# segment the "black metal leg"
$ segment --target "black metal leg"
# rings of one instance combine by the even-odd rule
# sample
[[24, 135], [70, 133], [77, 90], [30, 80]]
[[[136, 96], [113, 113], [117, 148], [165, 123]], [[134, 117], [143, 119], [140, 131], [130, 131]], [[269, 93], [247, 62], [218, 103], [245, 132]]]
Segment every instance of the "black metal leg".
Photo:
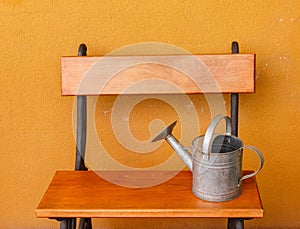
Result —
[[[76, 153], [75, 170], [88, 170], [85, 166], [85, 159], [86, 139], [87, 119], [87, 100], [86, 96], [77, 96], [77, 117], [76, 148]], [[79, 47], [78, 52], [78, 56], [86, 56], [87, 54], [87, 48], [85, 44], [81, 44]]]
[[68, 218], [64, 219], [58, 219], [56, 220], [60, 221], [60, 229], [76, 229], [76, 219], [74, 218]]
[[[239, 95], [238, 93], [234, 93], [232, 94], [231, 95], [231, 110], [232, 128], [232, 135], [237, 136], [238, 136], [238, 113], [239, 99]], [[238, 42], [232, 42], [232, 54], [238, 54], [239, 52], [239, 47]]]
[[[75, 170], [88, 170], [85, 165], [85, 155], [86, 143], [87, 121], [87, 100], [86, 96], [77, 96], [77, 124], [76, 145], [76, 153]], [[81, 218], [80, 221], [79, 225], [79, 229], [92, 229], [92, 227], [91, 218]], [[78, 52], [78, 56], [86, 56], [87, 54], [87, 47], [84, 43], [79, 46]]]
[[71, 220], [70, 218], [70, 222], [71, 226], [70, 224], [70, 229], [76, 229], [76, 218], [72, 218]]
[[244, 229], [244, 219], [240, 218], [229, 218], [228, 221], [228, 227], [226, 228], [231, 229]]
[[[231, 95], [231, 109], [232, 129], [232, 133], [234, 136], [238, 136], [238, 119], [239, 99], [239, 95], [238, 93], [234, 93], [232, 94]], [[228, 218], [228, 229], [243, 229], [244, 227], [244, 220], [247, 220], [243, 218]], [[232, 54], [238, 54], [239, 52], [239, 46], [238, 42], [234, 41], [232, 44], [231, 50], [232, 48]]]
[[61, 219], [60, 225], [60, 229], [67, 229], [68, 227], [68, 219], [63, 219], [62, 221]]
[[91, 218], [81, 218], [80, 221], [78, 229], [92, 229], [92, 222]]
[[231, 95], [231, 111], [232, 127], [232, 135], [237, 136], [238, 136], [238, 114], [239, 98], [239, 94], [235, 93], [234, 93], [232, 94]]
[[86, 169], [84, 160], [85, 158], [86, 138], [86, 132], [87, 116], [86, 118], [87, 112], [87, 100], [86, 96], [77, 96], [77, 126], [76, 147], [76, 153], [75, 170], [88, 170]]

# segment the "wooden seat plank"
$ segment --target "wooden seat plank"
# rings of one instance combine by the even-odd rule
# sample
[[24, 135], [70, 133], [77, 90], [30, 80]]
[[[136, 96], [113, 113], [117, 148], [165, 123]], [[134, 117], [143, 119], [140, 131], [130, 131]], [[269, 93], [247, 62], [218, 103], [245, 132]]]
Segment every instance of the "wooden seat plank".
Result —
[[[243, 218], [258, 218], [263, 217], [263, 210], [255, 178], [251, 178], [244, 181], [242, 187], [243, 191], [241, 196], [234, 200], [220, 203], [204, 201], [196, 197], [192, 194], [192, 176], [190, 171], [182, 171], [176, 176], [164, 183], [152, 187], [144, 188], [132, 188], [122, 187], [105, 180], [95, 173], [91, 171], [57, 171], [38, 207], [36, 210], [37, 217], [47, 218], [98, 217], [202, 217]], [[165, 171], [136, 172], [128, 171], [106, 171], [105, 177], [115, 181], [124, 179], [125, 176], [135, 176], [155, 182]], [[250, 171], [244, 171], [245, 174]]]

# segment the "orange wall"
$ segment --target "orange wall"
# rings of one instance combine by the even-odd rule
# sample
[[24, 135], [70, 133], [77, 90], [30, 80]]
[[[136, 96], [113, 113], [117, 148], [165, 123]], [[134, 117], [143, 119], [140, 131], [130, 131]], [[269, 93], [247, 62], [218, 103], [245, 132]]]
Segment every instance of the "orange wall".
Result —
[[[55, 171], [61, 169], [72, 169], [74, 161], [74, 139], [72, 129], [72, 120], [73, 98], [60, 96], [60, 56], [65, 55], [76, 55], [77, 46], [83, 42], [87, 43], [90, 55], [102, 55], [126, 45], [142, 42], [158, 42], [171, 44], [182, 48], [192, 53], [230, 53], [230, 42], [238, 39], [243, 53], [257, 53], [257, 86], [255, 94], [241, 95], [240, 126], [240, 135], [245, 143], [257, 146], [264, 154], [266, 161], [264, 169], [257, 177], [265, 211], [265, 218], [245, 222], [249, 228], [299, 228], [300, 202], [299, 164], [300, 160], [299, 128], [300, 72], [300, 5], [298, 0], [285, 1], [281, 0], [264, 1], [256, 0], [249, 1], [221, 0], [211, 1], [185, 0], [99, 1], [66, 1], [2, 0], [0, 4], [1, 38], [0, 47], [1, 53], [0, 84], [1, 89], [0, 136], [1, 167], [0, 192], [0, 216], [1, 228], [57, 228], [57, 222], [45, 219], [37, 219], [34, 212]], [[190, 220], [162, 219], [101, 219], [95, 221], [95, 225], [103, 225], [107, 228], [119, 228], [126, 223], [126, 228], [141, 228], [142, 223], [147, 228], [186, 228]], [[141, 104], [135, 112], [144, 114], [136, 116], [137, 122], [147, 126], [149, 106], [155, 109], [160, 108], [158, 116], [169, 122], [176, 118], [176, 112], [170, 111], [157, 102]], [[191, 219], [194, 228], [213, 226], [214, 220], [197, 220]], [[151, 136], [142, 134], [148, 129], [139, 128], [134, 134], [137, 138], [144, 139]], [[245, 164], [250, 168], [254, 168], [256, 161], [250, 155]], [[115, 98], [107, 97], [104, 101], [109, 109]], [[201, 111], [201, 106], [196, 97], [192, 96], [197, 108]], [[111, 151], [118, 149], [116, 144], [112, 144]], [[224, 224], [225, 220], [217, 220], [217, 225]], [[104, 128], [109, 128], [110, 122], [105, 122]], [[163, 148], [171, 153], [169, 147]], [[199, 116], [204, 112], [197, 111]], [[131, 119], [130, 124], [135, 125]]]

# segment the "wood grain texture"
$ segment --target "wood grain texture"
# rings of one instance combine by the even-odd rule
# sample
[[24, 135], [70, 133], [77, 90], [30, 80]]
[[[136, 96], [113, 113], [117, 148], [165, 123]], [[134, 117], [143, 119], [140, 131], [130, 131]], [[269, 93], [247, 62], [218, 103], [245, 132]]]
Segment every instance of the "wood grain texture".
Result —
[[[236, 199], [231, 201], [218, 203], [205, 201], [195, 197], [192, 193], [192, 174], [188, 171], [182, 171], [172, 179], [160, 185], [147, 188], [131, 188], [121, 187], [111, 183], [103, 179], [92, 171], [57, 171], [38, 207], [36, 210], [37, 217], [53, 218], [76, 217], [178, 217], [211, 217], [258, 218], [263, 217], [263, 210], [255, 178], [251, 178], [243, 181], [243, 191], [241, 196]], [[146, 179], [154, 181], [164, 173], [173, 173], [166, 171], [162, 172], [158, 171], [143, 172], [107, 171], [105, 175], [111, 179], [124, 179], [125, 176], [135, 176], [139, 179]]]
[[252, 93], [255, 89], [255, 54], [225, 54], [221, 55], [179, 55], [157, 56], [114, 56], [92, 57], [61, 57], [62, 83], [62, 95], [74, 95], [141, 94], [160, 94], [185, 93], [189, 94], [200, 93]]

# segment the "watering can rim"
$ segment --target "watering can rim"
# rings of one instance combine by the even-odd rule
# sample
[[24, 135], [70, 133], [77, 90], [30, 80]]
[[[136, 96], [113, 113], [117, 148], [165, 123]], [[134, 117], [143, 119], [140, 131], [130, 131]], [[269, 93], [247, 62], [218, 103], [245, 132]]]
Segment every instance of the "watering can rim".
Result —
[[[210, 150], [208, 154], [215, 154], [227, 155], [235, 152], [240, 150], [244, 148], [244, 146], [243, 141], [239, 138], [233, 135], [223, 134], [217, 134], [217, 133], [212, 135], [213, 139], [214, 139], [219, 136], [230, 137], [234, 139], [239, 141], [241, 146], [239, 148], [226, 152], [221, 152], [223, 153], [217, 152], [212, 152], [210, 148]], [[202, 154], [206, 154], [208, 153], [203, 152], [202, 147], [199, 148], [202, 150], [197, 149], [199, 146], [199, 142], [196, 142], [197, 140], [202, 138], [204, 140], [205, 135], [202, 135], [198, 136], [192, 140], [192, 149], [201, 153]]]

